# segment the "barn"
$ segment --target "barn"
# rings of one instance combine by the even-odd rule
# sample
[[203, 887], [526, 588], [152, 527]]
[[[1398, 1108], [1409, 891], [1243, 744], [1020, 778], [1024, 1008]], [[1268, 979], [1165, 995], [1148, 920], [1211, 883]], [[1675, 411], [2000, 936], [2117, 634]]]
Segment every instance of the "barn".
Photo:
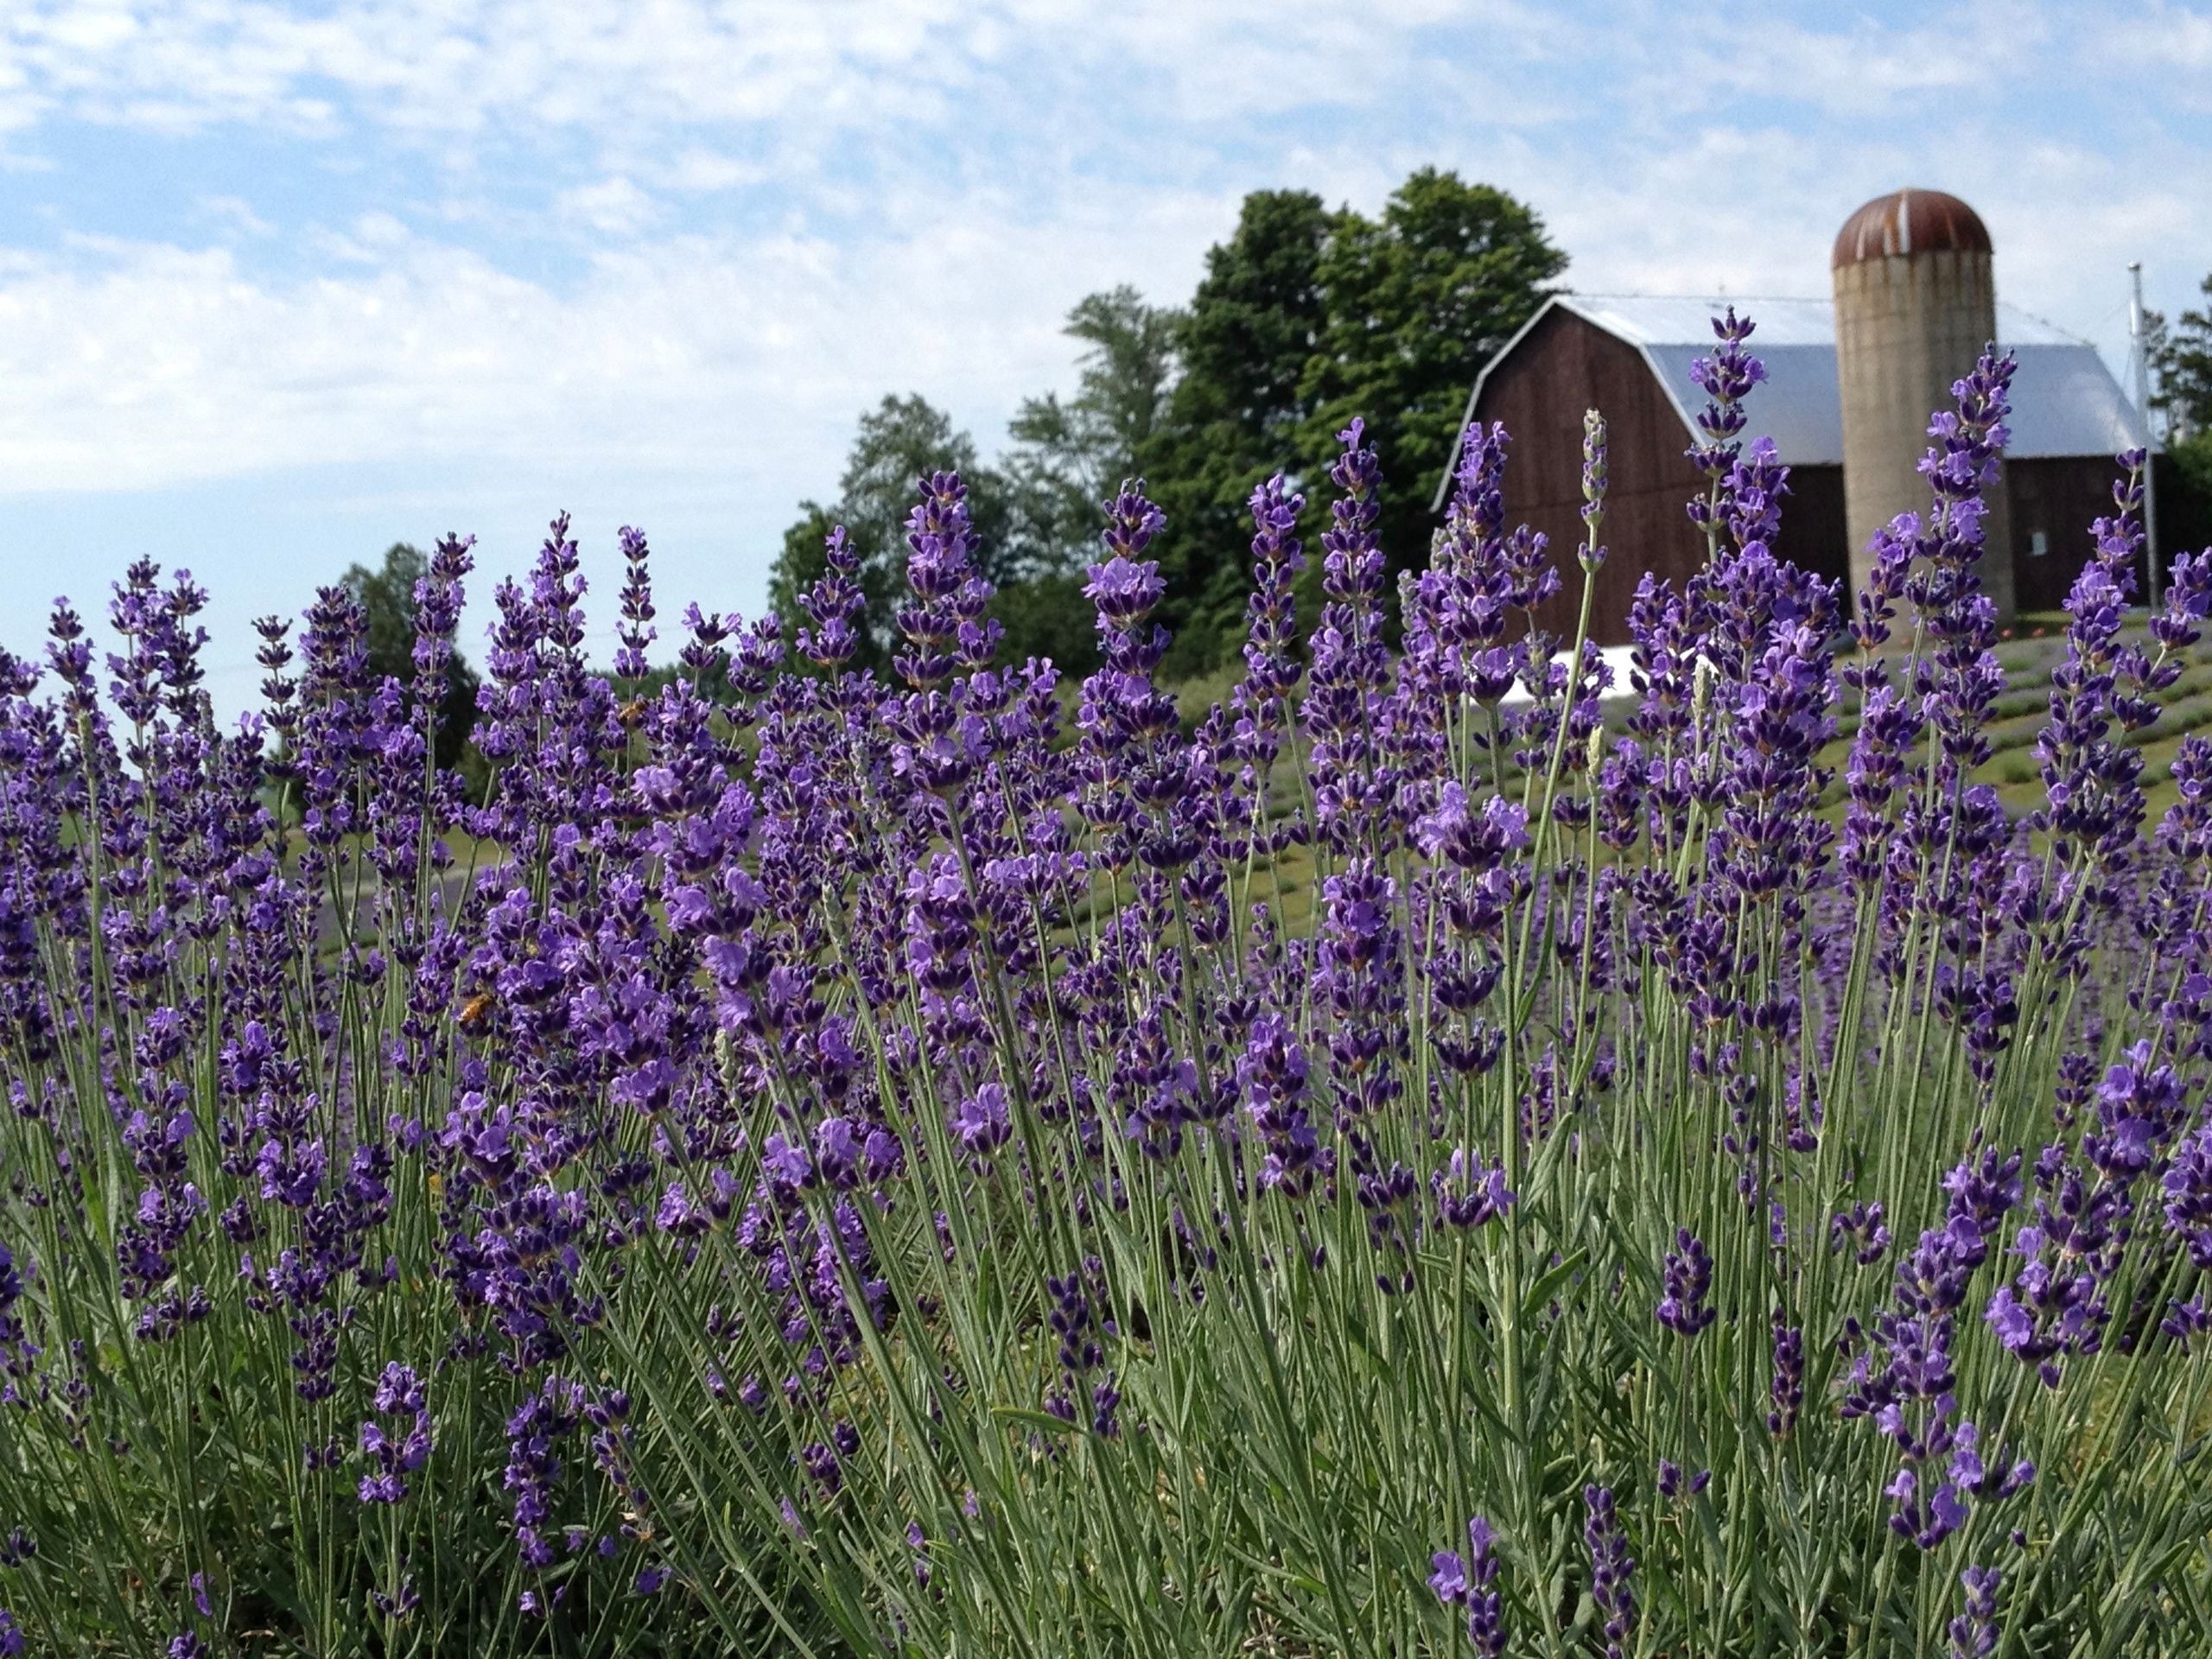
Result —
[[[2115, 453], [2144, 443], [2142, 423], [2096, 351], [1991, 299], [1986, 232], [1964, 204], [1931, 192], [1898, 192], [1856, 213], [1836, 245], [1837, 301], [1554, 294], [1483, 370], [1468, 398], [1467, 421], [1504, 423], [1512, 439], [1506, 480], [1509, 509], [1565, 550], [1582, 537], [1580, 448], [1584, 410], [1600, 409], [1609, 423], [1611, 486], [1603, 535], [1611, 554], [1597, 578], [1592, 632], [1600, 644], [1624, 644], [1629, 602], [1644, 572], [1681, 582], [1703, 562], [1706, 543], [1682, 510], [1703, 482], [1686, 456], [1704, 398], [1691, 376], [1692, 361], [1714, 349], [1711, 319], [1729, 303], [1758, 325], [1750, 345], [1770, 377], [1750, 397], [1748, 435], [1770, 435], [1792, 474], [1777, 552], [1822, 575], [1853, 583], [1853, 555], [1896, 510], [1926, 499], [1916, 470], [1929, 407], [1972, 363], [1973, 341], [1995, 336], [2018, 358], [2005, 477], [1989, 530], [2007, 559], [1988, 583], [2005, 614], [2056, 610], [2090, 549], [2088, 524], [2108, 508]], [[1839, 310], [1849, 345], [1839, 352]]]

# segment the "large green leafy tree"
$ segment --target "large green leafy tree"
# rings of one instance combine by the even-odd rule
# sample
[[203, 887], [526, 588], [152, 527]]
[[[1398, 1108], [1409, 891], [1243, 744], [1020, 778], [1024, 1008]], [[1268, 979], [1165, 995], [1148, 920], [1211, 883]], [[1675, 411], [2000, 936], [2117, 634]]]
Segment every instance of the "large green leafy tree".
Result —
[[790, 629], [804, 620], [799, 600], [827, 569], [823, 540], [835, 525], [843, 524], [861, 562], [861, 583], [867, 603], [861, 629], [863, 641], [854, 666], [885, 668], [895, 641], [895, 613], [904, 589], [906, 521], [918, 498], [918, 480], [935, 470], [957, 470], [967, 482], [982, 572], [997, 583], [1015, 574], [1009, 491], [1001, 474], [981, 465], [972, 436], [955, 428], [949, 416], [918, 394], [889, 397], [861, 416], [835, 502], [803, 501], [770, 575], [769, 603]]
[[1486, 185], [1465, 183], [1453, 173], [1425, 168], [1411, 175], [1391, 196], [1376, 220], [1349, 212], [1338, 215], [1318, 268], [1326, 320], [1301, 382], [1301, 398], [1313, 410], [1302, 432], [1301, 452], [1311, 474], [1319, 477], [1337, 451], [1336, 435], [1357, 415], [1380, 453], [1384, 475], [1379, 532], [1394, 571], [1426, 561], [1433, 522], [1429, 509], [1439, 477], [1448, 463], [1469, 389], [1483, 366], [1529, 319], [1568, 260], [1548, 238], [1537, 213], [1510, 194]]
[[1335, 435], [1355, 414], [1364, 417], [1385, 470], [1380, 531], [1396, 569], [1425, 559], [1433, 526], [1428, 505], [1451, 450], [1468, 390], [1482, 365], [1533, 313], [1567, 263], [1533, 210], [1506, 193], [1433, 168], [1411, 175], [1373, 219], [1349, 208], [1331, 212], [1310, 192], [1258, 192], [1247, 197], [1235, 232], [1211, 251], [1179, 339], [1184, 366], [1165, 428], [1143, 454], [1148, 481], [1170, 518], [1160, 547], [1170, 593], [1166, 613], [1182, 631], [1174, 665], [1189, 671], [1232, 652], [1248, 581], [1246, 501], [1254, 487], [1276, 469], [1317, 498], [1338, 448]]
[[1277, 468], [1300, 469], [1294, 439], [1313, 412], [1301, 386], [1325, 326], [1320, 268], [1333, 219], [1319, 195], [1300, 191], [1262, 191], [1246, 196], [1232, 235], [1207, 252], [1205, 274], [1177, 330], [1181, 368], [1163, 423], [1140, 448], [1138, 459], [1150, 490], [1168, 515], [1166, 531], [1154, 545], [1169, 591], [1161, 615], [1178, 630], [1176, 667], [1196, 668], [1226, 653], [1248, 582], [1245, 552], [1249, 533], [1244, 505], [1255, 487]]
[[1070, 311], [1064, 332], [1083, 344], [1075, 391], [1065, 400], [1055, 392], [1024, 400], [1009, 425], [1010, 445], [1001, 463], [1013, 501], [1014, 577], [1002, 585], [994, 609], [1006, 632], [1003, 652], [1009, 659], [1047, 656], [1068, 672], [1086, 672], [1098, 659], [1093, 607], [1083, 595], [1086, 566], [1097, 556], [1103, 504], [1138, 469], [1140, 454], [1166, 423], [1176, 372], [1176, 313], [1147, 304], [1135, 289], [1125, 286], [1086, 296]]
[[[428, 573], [429, 557], [414, 546], [402, 543], [391, 546], [376, 569], [356, 562], [340, 578], [361, 602], [366, 613], [367, 664], [373, 676], [395, 677], [411, 687], [415, 673], [413, 658], [416, 583]], [[455, 651], [448, 657], [444, 687], [438, 710], [435, 756], [438, 766], [450, 768], [460, 765], [467, 750], [477, 707], [478, 676]]]
[[2164, 414], [2178, 440], [2212, 430], [2212, 275], [2208, 275], [2201, 287], [2208, 302], [2202, 309], [2184, 311], [2171, 328], [2153, 313], [2151, 359], [2155, 384], [2153, 401]]
[[2212, 537], [2212, 275], [2202, 285], [2208, 302], [2202, 308], [2184, 311], [2171, 327], [2154, 313], [2151, 317], [2150, 359], [2153, 378], [2153, 403], [2166, 418], [2168, 454], [2158, 468], [2159, 542], [2167, 556], [2193, 549]]
[[1103, 503], [1138, 467], [1138, 456], [1166, 422], [1175, 376], [1178, 313], [1147, 304], [1135, 289], [1126, 286], [1086, 296], [1070, 311], [1064, 332], [1083, 344], [1076, 391], [1065, 400], [1055, 392], [1024, 400], [1009, 425], [1010, 447], [1001, 462], [1013, 491], [1024, 575], [1037, 575], [1078, 571], [1095, 553]]

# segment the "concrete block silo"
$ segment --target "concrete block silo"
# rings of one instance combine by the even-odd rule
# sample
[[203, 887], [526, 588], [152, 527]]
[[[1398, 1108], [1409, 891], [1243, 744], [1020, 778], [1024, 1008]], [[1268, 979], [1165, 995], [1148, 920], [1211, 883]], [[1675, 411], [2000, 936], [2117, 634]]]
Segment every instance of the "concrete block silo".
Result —
[[[1927, 512], [1930, 493], [1916, 467], [1930, 442], [1927, 431], [1931, 412], [1952, 405], [1951, 385], [1971, 371], [1980, 353], [1996, 336], [1992, 243], [1981, 219], [1965, 202], [1942, 192], [1908, 188], [1871, 200], [1850, 215], [1835, 240], [1832, 257], [1847, 521], [1854, 590], [1866, 581], [1872, 537], [1902, 511]], [[2001, 481], [1991, 495], [1980, 575], [2003, 622], [2015, 612], [2012, 552], [2005, 488]]]

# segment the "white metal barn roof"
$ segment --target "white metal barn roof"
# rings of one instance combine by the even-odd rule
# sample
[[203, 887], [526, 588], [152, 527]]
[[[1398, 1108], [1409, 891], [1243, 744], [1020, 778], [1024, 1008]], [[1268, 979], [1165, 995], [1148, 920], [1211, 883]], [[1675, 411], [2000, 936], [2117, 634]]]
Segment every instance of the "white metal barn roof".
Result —
[[[1769, 377], [1749, 398], [1750, 435], [1771, 436], [1783, 461], [1798, 465], [1842, 464], [1843, 450], [1832, 305], [1826, 299], [1750, 299], [1562, 294], [1553, 296], [1486, 365], [1470, 394], [1462, 431], [1491, 373], [1554, 308], [1572, 313], [1637, 349], [1690, 434], [1704, 397], [1691, 376], [1690, 365], [1717, 348], [1710, 321], [1732, 304], [1757, 325], [1749, 347], [1766, 367]], [[2007, 454], [2020, 459], [2112, 454], [2146, 442], [2141, 421], [2096, 350], [1999, 303], [2000, 342], [2017, 354]], [[1451, 486], [1449, 467], [1434, 503], [1440, 511]]]

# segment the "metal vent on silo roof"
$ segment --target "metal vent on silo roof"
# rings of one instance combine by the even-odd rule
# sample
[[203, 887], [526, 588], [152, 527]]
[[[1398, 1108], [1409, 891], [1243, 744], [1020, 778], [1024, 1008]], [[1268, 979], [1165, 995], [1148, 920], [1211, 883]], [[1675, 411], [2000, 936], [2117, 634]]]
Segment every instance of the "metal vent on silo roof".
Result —
[[1832, 251], [1832, 270], [1871, 259], [1942, 251], [1991, 253], [1993, 248], [1986, 225], [1968, 205], [1957, 198], [1940, 191], [1905, 188], [1866, 202], [1849, 217], [1838, 234]]

